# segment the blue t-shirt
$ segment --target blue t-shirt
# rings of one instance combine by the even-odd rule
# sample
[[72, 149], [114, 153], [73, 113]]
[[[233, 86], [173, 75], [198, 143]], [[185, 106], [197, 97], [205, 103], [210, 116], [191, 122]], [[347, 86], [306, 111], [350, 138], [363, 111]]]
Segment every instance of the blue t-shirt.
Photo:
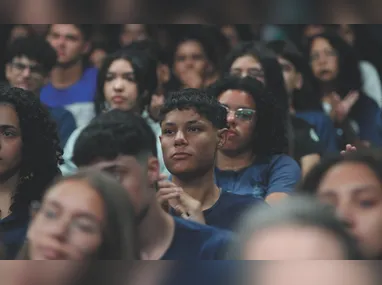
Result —
[[227, 230], [234, 231], [237, 224], [241, 217], [250, 207], [260, 205], [266, 205], [263, 199], [255, 198], [250, 195], [240, 195], [230, 192], [223, 190], [217, 202], [210, 208], [204, 211], [203, 212], [205, 220], [207, 225]]
[[62, 89], [57, 89], [50, 83], [42, 88], [40, 98], [43, 103], [50, 107], [63, 107], [72, 113], [76, 121], [76, 125], [79, 127], [87, 125], [94, 116], [95, 116], [94, 103], [93, 103], [96, 91], [97, 70], [93, 68], [89, 68], [85, 70], [81, 79], [69, 87]]
[[72, 114], [72, 113], [65, 109], [60, 107], [48, 107], [48, 109], [52, 117], [55, 121], [57, 125], [57, 129], [60, 141], [60, 145], [63, 149], [66, 144], [66, 143], [70, 136], [77, 127], [76, 124], [75, 120]]
[[273, 193], [289, 193], [293, 192], [295, 186], [299, 181], [301, 177], [301, 170], [296, 161], [292, 158], [286, 155], [274, 155], [270, 157], [258, 157], [252, 165], [238, 171], [222, 171], [215, 167], [215, 180], [219, 188], [241, 195], [250, 195], [255, 198], [265, 199], [269, 195]]
[[208, 226], [174, 217], [175, 223], [175, 233], [171, 245], [161, 259], [164, 260], [186, 260], [190, 261], [205, 260], [220, 260], [225, 258], [227, 249], [233, 238], [230, 232], [221, 230]]
[[5, 247], [6, 255], [6, 260], [11, 260], [16, 258], [19, 251], [24, 243], [29, 223], [29, 215], [25, 213], [21, 214], [12, 213], [12, 214], [5, 218], [0, 220], [0, 243]]
[[301, 112], [296, 112], [295, 116], [299, 118], [304, 120], [310, 124], [313, 125], [323, 147], [325, 153], [339, 152], [337, 141], [336, 130], [332, 121], [330, 117], [323, 112], [315, 111], [305, 111]]

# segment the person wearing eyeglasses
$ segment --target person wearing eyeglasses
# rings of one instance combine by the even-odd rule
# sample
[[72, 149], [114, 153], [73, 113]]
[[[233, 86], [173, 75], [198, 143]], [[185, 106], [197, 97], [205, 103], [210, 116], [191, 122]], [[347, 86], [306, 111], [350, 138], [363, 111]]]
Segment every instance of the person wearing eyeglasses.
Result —
[[300, 180], [301, 172], [297, 162], [291, 157], [285, 154], [285, 145], [287, 145], [287, 138], [284, 123], [285, 116], [282, 109], [277, 106], [274, 97], [266, 91], [263, 83], [252, 77], [242, 77], [231, 75], [220, 80], [210, 87], [210, 93], [228, 110], [227, 117], [228, 130], [226, 142], [218, 151], [216, 164], [215, 177], [218, 187], [229, 190], [237, 194], [248, 195], [263, 199], [268, 203], [276, 202], [291, 193], [296, 183]]
[[[214, 180], [214, 172], [216, 157], [219, 149], [222, 149], [231, 136], [230, 131], [226, 127], [227, 110], [216, 99], [207, 92], [196, 89], [185, 89], [178, 92], [171, 93], [166, 100], [161, 112], [161, 122], [162, 134], [160, 138], [162, 147], [164, 161], [167, 168], [172, 175], [171, 180], [164, 179], [158, 183], [159, 189], [157, 197], [159, 201], [173, 215], [223, 229], [233, 231], [242, 214], [250, 207], [266, 204], [259, 197], [255, 198], [249, 195], [238, 195], [229, 191], [231, 185], [223, 185], [224, 189], [216, 184]], [[254, 110], [247, 108], [236, 112], [243, 118], [252, 118]]]
[[[15, 39], [9, 47], [9, 49], [6, 55], [6, 66], [5, 70], [7, 81], [12, 87], [16, 87], [31, 91], [40, 97], [41, 89], [49, 80], [51, 71], [57, 60], [57, 56], [55, 51], [44, 38], [34, 37], [25, 37], [23, 38]], [[71, 134], [76, 129], [76, 124], [73, 115], [66, 109], [58, 107], [48, 107], [49, 110], [52, 117], [56, 122], [60, 140], [61, 147], [63, 147]]]

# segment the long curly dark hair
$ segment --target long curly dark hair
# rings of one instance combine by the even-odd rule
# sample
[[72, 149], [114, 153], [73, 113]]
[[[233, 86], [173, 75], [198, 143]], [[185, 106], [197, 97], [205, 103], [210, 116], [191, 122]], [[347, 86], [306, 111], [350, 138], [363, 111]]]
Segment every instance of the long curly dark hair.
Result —
[[217, 98], [224, 92], [228, 90], [240, 90], [246, 92], [252, 96], [256, 104], [256, 113], [257, 119], [253, 134], [253, 153], [257, 155], [272, 155], [285, 153], [285, 149], [288, 144], [288, 139], [286, 135], [285, 126], [283, 119], [285, 118], [283, 110], [276, 102], [274, 96], [271, 96], [263, 84], [255, 78], [247, 77], [242, 78], [230, 75], [219, 80], [208, 89], [208, 93]]
[[6, 86], [0, 86], [0, 104], [10, 104], [15, 110], [19, 119], [22, 136], [22, 160], [20, 168], [20, 180], [17, 188], [13, 194], [10, 212], [23, 211], [28, 211], [31, 201], [40, 200], [45, 190], [52, 182], [56, 176], [61, 175], [59, 164], [63, 162], [62, 157], [63, 152], [60, 146], [56, 126], [56, 124], [51, 117], [48, 109], [44, 107], [34, 93], [18, 88]]

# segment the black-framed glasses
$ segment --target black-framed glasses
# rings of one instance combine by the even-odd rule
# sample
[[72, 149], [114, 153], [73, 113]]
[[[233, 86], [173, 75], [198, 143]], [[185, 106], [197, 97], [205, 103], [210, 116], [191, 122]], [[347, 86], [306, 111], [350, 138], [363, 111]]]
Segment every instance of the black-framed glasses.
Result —
[[254, 118], [256, 111], [256, 110], [248, 108], [240, 108], [236, 110], [230, 110], [227, 106], [223, 105], [222, 105], [227, 111], [228, 114], [232, 112], [234, 112], [235, 118], [236, 118], [243, 121], [250, 121]]
[[29, 68], [30, 71], [32, 75], [36, 76], [40, 76], [43, 75], [44, 72], [42, 67], [39, 65], [31, 65], [25, 64], [21, 62], [12, 62], [12, 66], [20, 72], [22, 72], [27, 69]]

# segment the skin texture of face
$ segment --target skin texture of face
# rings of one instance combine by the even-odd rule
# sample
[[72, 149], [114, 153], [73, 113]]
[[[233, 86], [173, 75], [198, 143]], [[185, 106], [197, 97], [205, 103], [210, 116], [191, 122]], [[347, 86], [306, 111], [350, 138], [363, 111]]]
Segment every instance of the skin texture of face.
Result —
[[21, 164], [22, 158], [22, 135], [19, 123], [19, 119], [17, 114], [14, 108], [9, 105], [5, 105], [0, 103], [0, 176], [1, 180], [5, 180], [9, 178], [18, 172]]
[[21, 88], [39, 94], [40, 89], [42, 88], [47, 81], [47, 76], [45, 76], [43, 72], [42, 67], [39, 63], [34, 60], [32, 60], [25, 56], [15, 57], [11, 63], [6, 64], [6, 77], [8, 81], [11, 86]]
[[255, 115], [252, 120], [248, 121], [244, 121], [236, 118], [234, 113], [237, 109], [242, 108], [246, 108], [256, 110], [256, 105], [254, 100], [252, 96], [244, 91], [238, 90], [227, 90], [219, 96], [218, 101], [229, 109], [230, 111], [227, 116], [227, 120], [229, 128], [227, 134], [227, 140], [224, 145], [221, 149], [221, 151], [226, 152], [230, 152], [239, 153], [243, 151], [248, 150], [252, 141], [252, 136], [256, 121]]
[[35, 217], [28, 231], [29, 251], [30, 258], [33, 260], [85, 260], [96, 254], [102, 242], [103, 231], [106, 223], [106, 210], [102, 199], [96, 191], [90, 187], [86, 181], [70, 180], [59, 183], [49, 190], [44, 199], [41, 208]]
[[330, 44], [326, 39], [318, 37], [314, 40], [311, 47], [310, 56], [311, 65], [312, 71], [315, 77], [322, 82], [329, 82], [333, 80], [337, 77], [339, 71], [339, 67], [338, 56], [336, 51]]
[[296, 69], [293, 63], [286, 59], [282, 57], [278, 57], [278, 61], [282, 68], [285, 85], [287, 91], [289, 95], [293, 94], [294, 90], [298, 90], [301, 89], [302, 85], [302, 75]]
[[155, 197], [154, 184], [159, 180], [159, 163], [156, 158], [152, 157], [145, 161], [138, 161], [135, 157], [126, 155], [121, 155], [113, 160], [108, 161], [100, 159], [91, 164], [93, 168], [106, 171], [118, 179], [127, 192], [133, 204], [137, 216], [141, 216], [148, 208], [150, 204]]
[[352, 163], [342, 163], [332, 167], [323, 178], [318, 188], [317, 194], [319, 199], [334, 206], [338, 215], [346, 224], [349, 230], [355, 237], [358, 241], [363, 252], [367, 257], [371, 258], [382, 254], [382, 189], [381, 182], [370, 168], [363, 164], [359, 163]]
[[204, 50], [202, 45], [197, 41], [193, 40], [189, 40], [179, 44], [177, 48], [176, 52], [174, 56], [174, 64], [173, 69], [176, 76], [183, 82], [183, 77], [187, 77], [189, 73], [196, 73], [200, 78], [204, 79], [209, 64]]
[[69, 24], [53, 24], [50, 28], [48, 33], [47, 40], [56, 51], [57, 52], [58, 60], [59, 65], [66, 65], [72, 63], [76, 63], [81, 60], [82, 56], [89, 52], [90, 45], [85, 40], [81, 32], [75, 25]]
[[97, 68], [98, 69], [100, 69], [104, 60], [104, 59], [107, 55], [106, 51], [102, 49], [96, 49], [91, 53], [90, 58], [91, 63], [92, 61], [93, 66]]
[[249, 284], [267, 285], [337, 285], [341, 284], [352, 285], [357, 285], [361, 284], [366, 285], [376, 285], [371, 274], [371, 271], [364, 262], [358, 261], [331, 261], [324, 260], [320, 261], [301, 261], [279, 262], [273, 262], [263, 263], [263, 265], [257, 265], [259, 270], [252, 270], [253, 275], [257, 274], [257, 276], [251, 275], [253, 282]]
[[221, 29], [222, 34], [226, 37], [229, 42], [231, 47], [233, 48], [234, 47], [240, 42], [240, 38], [238, 32], [234, 26], [235, 25], [224, 25]]
[[127, 46], [133, 42], [134, 41], [144, 40], [148, 38], [146, 28], [144, 24], [125, 24], [124, 26], [123, 24], [122, 32], [120, 36], [120, 40], [121, 46]]
[[167, 114], [161, 125], [162, 129], [161, 143], [162, 147], [164, 160], [167, 168], [174, 176], [190, 175], [194, 176], [198, 173], [204, 173], [212, 169], [215, 162], [215, 156], [219, 144], [223, 145], [225, 141], [224, 133], [215, 129], [212, 123], [198, 113], [193, 109], [180, 110], [176, 109]]
[[258, 233], [254, 234], [245, 247], [244, 254], [244, 260], [339, 260], [344, 259], [344, 255], [342, 251], [339, 243], [332, 234], [318, 228], [297, 226], [282, 226], [263, 230]]
[[106, 102], [114, 109], [115, 108], [125, 110], [134, 110], [138, 108], [137, 103], [138, 94], [138, 90], [136, 82], [133, 68], [130, 62], [126, 60], [122, 59], [116, 59], [110, 66], [107, 73], [106, 78], [104, 85], [104, 94]]
[[264, 83], [265, 82], [264, 73], [261, 63], [256, 58], [251, 55], [245, 55], [236, 59], [232, 64], [231, 69], [230, 67], [230, 72], [232, 75], [244, 77], [248, 76], [256, 79]]

